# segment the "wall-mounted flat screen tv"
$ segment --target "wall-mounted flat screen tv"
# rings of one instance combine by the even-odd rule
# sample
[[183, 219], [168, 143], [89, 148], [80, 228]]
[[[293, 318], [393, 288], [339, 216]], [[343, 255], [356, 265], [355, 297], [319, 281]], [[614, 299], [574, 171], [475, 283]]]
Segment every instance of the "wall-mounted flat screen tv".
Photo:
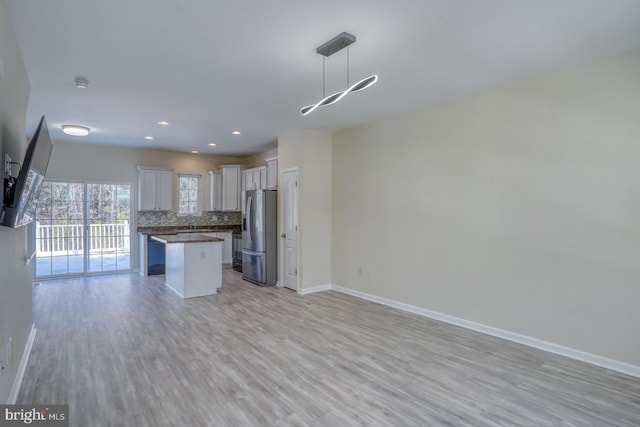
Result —
[[5, 191], [4, 204], [1, 225], [15, 228], [28, 224], [34, 219], [41, 187], [45, 176], [53, 147], [44, 115], [29, 143], [18, 177], [11, 192]]

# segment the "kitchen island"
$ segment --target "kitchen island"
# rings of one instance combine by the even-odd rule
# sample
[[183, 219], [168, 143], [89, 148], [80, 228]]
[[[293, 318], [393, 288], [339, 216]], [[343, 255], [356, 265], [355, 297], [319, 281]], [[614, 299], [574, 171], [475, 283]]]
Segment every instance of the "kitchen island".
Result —
[[217, 294], [217, 290], [222, 284], [222, 245], [223, 239], [196, 233], [179, 233], [177, 234], [167, 234], [151, 235], [152, 239], [165, 243], [166, 249], [165, 284], [182, 298], [187, 298]]

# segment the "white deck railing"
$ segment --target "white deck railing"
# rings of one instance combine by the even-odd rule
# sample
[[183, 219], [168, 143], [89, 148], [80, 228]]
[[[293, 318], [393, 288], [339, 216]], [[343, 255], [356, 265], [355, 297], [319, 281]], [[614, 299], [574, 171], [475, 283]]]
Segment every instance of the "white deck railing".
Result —
[[113, 224], [92, 224], [87, 227], [81, 224], [75, 225], [49, 225], [36, 222], [36, 256], [44, 256], [63, 255], [71, 253], [80, 254], [84, 252], [85, 246], [85, 227], [89, 231], [89, 252], [130, 252], [130, 227], [129, 223]]

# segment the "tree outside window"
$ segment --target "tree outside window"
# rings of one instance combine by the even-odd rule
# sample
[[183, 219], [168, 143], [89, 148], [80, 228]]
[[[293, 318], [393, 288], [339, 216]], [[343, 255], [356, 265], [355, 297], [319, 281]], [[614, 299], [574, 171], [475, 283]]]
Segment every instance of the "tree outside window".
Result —
[[200, 183], [201, 179], [200, 175], [185, 175], [179, 174], [178, 197], [178, 215], [201, 215], [200, 196]]

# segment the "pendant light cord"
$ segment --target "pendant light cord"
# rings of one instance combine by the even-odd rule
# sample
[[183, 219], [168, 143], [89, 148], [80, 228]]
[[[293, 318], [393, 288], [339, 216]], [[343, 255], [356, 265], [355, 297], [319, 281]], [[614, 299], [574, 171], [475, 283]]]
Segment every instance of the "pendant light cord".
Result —
[[323, 98], [326, 97], [326, 82], [325, 67], [325, 63], [326, 57], [323, 56]]
[[[346, 85], [347, 89], [349, 87], [350, 77], [350, 50], [348, 46], [347, 48], [347, 53], [346, 60], [347, 62]], [[324, 55], [323, 58], [323, 98], [326, 97], [326, 58]]]
[[349, 51], [349, 47], [347, 47], [347, 82], [346, 86], [348, 89], [349, 85]]

